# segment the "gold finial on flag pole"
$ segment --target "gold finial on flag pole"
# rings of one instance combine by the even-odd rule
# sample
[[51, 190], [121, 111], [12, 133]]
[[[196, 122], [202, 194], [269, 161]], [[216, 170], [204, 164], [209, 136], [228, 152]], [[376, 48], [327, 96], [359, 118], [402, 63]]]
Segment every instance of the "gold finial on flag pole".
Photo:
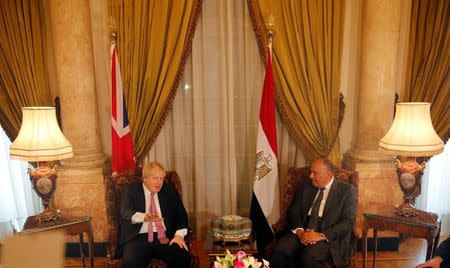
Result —
[[109, 33], [109, 37], [111, 41], [111, 43], [115, 45], [117, 41], [117, 24], [114, 18], [112, 17], [110, 17], [109, 20], [109, 27], [110, 31]]
[[275, 16], [272, 14], [270, 14], [266, 22], [266, 25], [268, 30], [267, 34], [268, 40], [268, 46], [271, 47], [272, 45], [272, 41], [275, 34], [274, 28], [275, 22]]

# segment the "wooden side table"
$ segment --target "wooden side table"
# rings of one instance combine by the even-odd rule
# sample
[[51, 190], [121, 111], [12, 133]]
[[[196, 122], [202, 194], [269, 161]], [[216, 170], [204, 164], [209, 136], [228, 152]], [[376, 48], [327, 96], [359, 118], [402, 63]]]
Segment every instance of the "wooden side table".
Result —
[[80, 254], [82, 259], [83, 267], [85, 267], [84, 253], [82, 248], [83, 240], [83, 233], [86, 233], [88, 238], [90, 265], [91, 268], [94, 268], [94, 239], [92, 227], [91, 222], [92, 217], [88, 216], [83, 216], [79, 217], [75, 216], [71, 216], [63, 214], [58, 219], [54, 221], [44, 222], [40, 222], [36, 220], [35, 216], [31, 216], [26, 218], [19, 218], [11, 220], [11, 224], [15, 233], [18, 234], [28, 234], [38, 232], [56, 230], [62, 230], [70, 235], [79, 235], [80, 241]]
[[415, 217], [405, 217], [396, 215], [393, 206], [386, 206], [384, 207], [378, 207], [370, 209], [363, 213], [364, 219], [362, 234], [363, 260], [363, 268], [366, 268], [367, 254], [367, 235], [369, 229], [373, 229], [374, 246], [373, 261], [373, 267], [375, 267], [377, 246], [377, 232], [388, 230], [397, 232], [414, 237], [426, 239], [428, 244], [426, 258], [426, 260], [430, 259], [434, 250], [437, 246], [440, 230], [440, 218], [437, 214], [423, 211], [419, 211], [419, 215]]
[[208, 231], [204, 245], [203, 251], [208, 255], [209, 265], [210, 267], [216, 259], [216, 256], [222, 257], [225, 256], [227, 248], [233, 255], [239, 251], [244, 251], [248, 255], [256, 255], [257, 253], [256, 244], [252, 238], [248, 241], [244, 241], [240, 243], [230, 243], [224, 244], [220, 242], [213, 242], [212, 233]]

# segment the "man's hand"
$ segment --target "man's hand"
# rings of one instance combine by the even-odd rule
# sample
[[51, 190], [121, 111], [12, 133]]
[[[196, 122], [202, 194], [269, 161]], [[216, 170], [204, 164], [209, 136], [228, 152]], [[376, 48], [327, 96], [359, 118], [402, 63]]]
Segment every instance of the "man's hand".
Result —
[[174, 243], [178, 244], [181, 247], [179, 248], [183, 248], [187, 251], [189, 251], [189, 250], [184, 240], [184, 238], [178, 235], [175, 235], [173, 239], [170, 241], [169, 245], [172, 245]]
[[161, 218], [156, 214], [145, 214], [144, 219], [144, 221], [149, 222], [154, 222], [163, 221], [163, 218]]
[[323, 236], [319, 233], [313, 230], [307, 229], [307, 230], [303, 232], [303, 233], [300, 237], [302, 244], [307, 245], [315, 244], [316, 243], [323, 240]]
[[296, 234], [299, 240], [301, 240], [303, 235], [305, 232], [305, 231], [306, 230], [299, 228], [296, 230]]
[[443, 259], [441, 257], [437, 256], [428, 261], [418, 265], [416, 268], [429, 267], [435, 268], [439, 268], [441, 263], [443, 262]]

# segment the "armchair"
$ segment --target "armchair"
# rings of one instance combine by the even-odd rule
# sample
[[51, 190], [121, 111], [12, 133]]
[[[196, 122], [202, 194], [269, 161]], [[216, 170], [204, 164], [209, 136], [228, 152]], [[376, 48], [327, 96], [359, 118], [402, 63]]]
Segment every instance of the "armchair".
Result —
[[[288, 211], [294, 200], [295, 195], [305, 180], [309, 179], [310, 173], [310, 166], [299, 168], [290, 168], [288, 172], [286, 180], [282, 189], [280, 218], [272, 227], [275, 235], [275, 241], [272, 241], [266, 248], [264, 254], [267, 259], [270, 259], [275, 243], [276, 239], [280, 238], [286, 231], [287, 223], [287, 217]], [[358, 192], [358, 174], [356, 171], [352, 171], [336, 168], [335, 175], [335, 179], [343, 181], [353, 185]], [[354, 254], [346, 267], [356, 267], [356, 258], [357, 236], [355, 230], [353, 233], [353, 239], [352, 246], [354, 249]], [[333, 263], [324, 264], [324, 267], [334, 267]]]
[[[134, 170], [128, 171], [117, 175], [105, 177], [107, 216], [109, 231], [109, 244], [107, 247], [107, 254], [109, 259], [107, 263], [107, 268], [122, 268], [122, 263], [121, 259], [117, 257], [117, 251], [119, 232], [120, 232], [119, 225], [119, 205], [120, 191], [127, 185], [141, 179], [142, 173], [142, 168], [137, 168]], [[180, 178], [176, 171], [167, 171], [165, 180], [166, 180], [173, 185], [182, 199], [182, 187]], [[147, 268], [163, 268], [168, 266], [164, 262], [158, 259], [152, 259]], [[191, 247], [192, 233], [190, 229], [185, 238], [187, 246]], [[198, 257], [191, 254], [191, 267], [198, 267]]]

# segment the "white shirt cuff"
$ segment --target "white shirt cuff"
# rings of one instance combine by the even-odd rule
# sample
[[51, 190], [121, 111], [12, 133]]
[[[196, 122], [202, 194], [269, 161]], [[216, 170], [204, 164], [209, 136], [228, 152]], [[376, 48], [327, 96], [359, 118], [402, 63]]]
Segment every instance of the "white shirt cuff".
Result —
[[291, 231], [295, 234], [296, 234], [297, 230], [301, 230], [304, 231], [304, 229], [302, 228], [297, 228]]
[[131, 218], [131, 223], [133, 224], [140, 223], [144, 222], [145, 214], [145, 213], [140, 212], [136, 212]]
[[184, 229], [180, 229], [175, 232], [175, 235], [181, 236], [183, 239], [186, 235], [188, 230], [187, 228], [182, 228]]

